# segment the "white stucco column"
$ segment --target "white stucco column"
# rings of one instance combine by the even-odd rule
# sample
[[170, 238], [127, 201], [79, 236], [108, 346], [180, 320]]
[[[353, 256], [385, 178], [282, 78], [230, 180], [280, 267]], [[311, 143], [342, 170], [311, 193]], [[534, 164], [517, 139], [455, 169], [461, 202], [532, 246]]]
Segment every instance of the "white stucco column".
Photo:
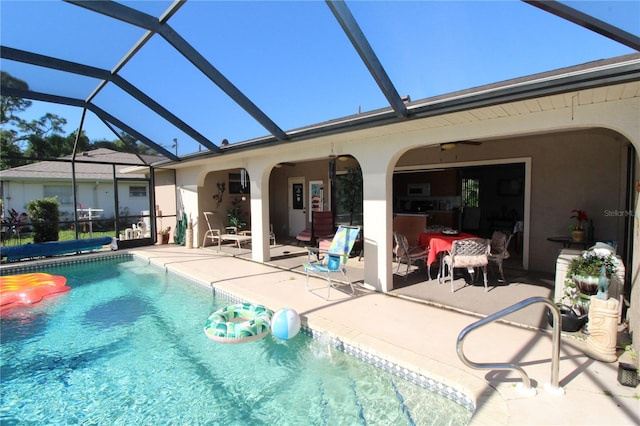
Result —
[[361, 167], [363, 178], [363, 221], [365, 266], [364, 277], [365, 285], [378, 291], [387, 292], [393, 288], [392, 245], [392, 234], [391, 230], [392, 218], [392, 177], [390, 161], [393, 157], [391, 153], [387, 155], [376, 148], [361, 154], [353, 152]]
[[269, 237], [269, 176], [271, 168], [258, 163], [252, 163], [245, 167], [249, 174], [251, 195], [250, 199], [252, 248], [252, 260], [259, 262], [265, 262], [270, 260]]

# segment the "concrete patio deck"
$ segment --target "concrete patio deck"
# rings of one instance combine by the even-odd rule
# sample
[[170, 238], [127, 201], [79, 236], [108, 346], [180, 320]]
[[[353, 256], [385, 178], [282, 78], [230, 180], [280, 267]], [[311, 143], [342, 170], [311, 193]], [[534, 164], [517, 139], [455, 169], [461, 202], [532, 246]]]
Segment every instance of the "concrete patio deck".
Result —
[[[298, 251], [303, 251], [303, 247], [285, 246], [272, 248], [273, 266], [242, 259], [248, 255], [231, 246], [230, 253], [218, 252], [216, 247], [193, 249], [172, 245], [163, 245], [130, 250], [136, 255], [170, 271], [194, 278], [251, 302], [259, 302], [274, 310], [286, 306], [295, 309], [310, 328], [338, 337], [345, 342], [455, 388], [472, 398], [477, 405], [471, 424], [547, 425], [572, 424], [589, 425], [640, 424], [640, 389], [621, 386], [617, 380], [618, 362], [606, 363], [589, 358], [583, 353], [584, 341], [568, 335], [562, 335], [559, 372], [560, 384], [566, 392], [562, 397], [548, 393], [543, 385], [551, 380], [551, 335], [549, 331], [503, 323], [491, 323], [471, 333], [465, 341], [465, 353], [474, 362], [500, 362], [517, 363], [527, 372], [538, 392], [536, 396], [526, 397], [516, 388], [521, 379], [516, 373], [500, 370], [477, 370], [466, 367], [456, 355], [456, 340], [461, 330], [478, 319], [481, 313], [471, 314], [419, 300], [416, 296], [395, 291], [388, 295], [371, 291], [358, 286], [355, 296], [332, 290], [330, 299], [326, 301], [306, 291], [305, 278], [293, 264], [300, 262]], [[469, 299], [476, 306], [484, 306], [491, 296], [498, 295], [501, 288], [485, 293], [482, 287], [469, 286], [452, 294], [457, 299]], [[447, 285], [428, 282], [422, 284], [425, 291], [451, 293]], [[348, 277], [356, 282], [360, 263], [357, 258], [350, 259]], [[311, 278], [312, 287], [321, 285], [321, 279]], [[632, 362], [626, 352], [619, 361]], [[534, 317], [539, 314], [530, 310], [524, 317]], [[468, 289], [475, 294], [463, 296]], [[509, 286], [521, 286], [525, 285], [512, 282]]]

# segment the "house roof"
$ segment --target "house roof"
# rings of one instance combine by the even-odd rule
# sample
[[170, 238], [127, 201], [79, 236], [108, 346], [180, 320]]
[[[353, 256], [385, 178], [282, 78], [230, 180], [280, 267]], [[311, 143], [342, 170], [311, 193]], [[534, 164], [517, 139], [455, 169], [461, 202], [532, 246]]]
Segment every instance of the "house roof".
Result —
[[[219, 155], [239, 144], [245, 149], [266, 143], [278, 143], [352, 129], [353, 124], [370, 127], [427, 114], [430, 108], [404, 103], [402, 93], [417, 99], [430, 99], [471, 87], [568, 65], [561, 50], [589, 45], [583, 61], [640, 51], [640, 40], [636, 16], [629, 29], [609, 19], [606, 10], [595, 10], [595, 2], [571, 2], [573, 8], [562, 2], [465, 2], [443, 5], [438, 2], [279, 2], [100, 2], [69, 0], [65, 2], [7, 2], [2, 9], [2, 69], [30, 83], [28, 92], [2, 86], [3, 94], [83, 108], [113, 130], [125, 131], [173, 161], [207, 152]], [[438, 13], [451, 10], [453, 15], [443, 17], [447, 37], [464, 34], [459, 54], [443, 56], [442, 51], [452, 51], [443, 34], [430, 34], [431, 26], [438, 27]], [[486, 31], [477, 34], [464, 33], [470, 19], [480, 22]], [[48, 27], [47, 37], [31, 43], [24, 33], [41, 31]], [[182, 80], [201, 80], [201, 90], [186, 92]], [[162, 75], [166, 84], [150, 86], [146, 80], [151, 75]], [[394, 14], [384, 15], [384, 25], [377, 25], [382, 8], [392, 4]], [[634, 2], [608, 2], [605, 9], [635, 6]], [[267, 45], [272, 33], [282, 34], [279, 46]], [[497, 35], [493, 43], [482, 43], [476, 39], [490, 33]], [[313, 85], [325, 88], [315, 97], [305, 95]], [[515, 41], [516, 50], [502, 50], [502, 41]], [[529, 33], [516, 23], [528, 15]], [[263, 82], [253, 93], [244, 93], [257, 79]], [[469, 95], [459, 102], [469, 105], [477, 100]], [[359, 104], [365, 114], [349, 117]], [[469, 84], [476, 76], [484, 75], [482, 84]], [[169, 138], [174, 140], [175, 152], [165, 146]], [[461, 86], [444, 86], [444, 80], [453, 81]], [[304, 26], [312, 13], [314, 26]], [[423, 79], [437, 70], [439, 78]], [[49, 16], [57, 16], [53, 27]], [[231, 142], [223, 150], [223, 139]], [[415, 17], [414, 7], [422, 8]], [[577, 10], [588, 5], [592, 10]], [[246, 57], [253, 66], [245, 66]]]
[[[133, 166], [143, 166], [151, 162], [157, 161], [159, 157], [153, 156], [139, 156], [134, 154], [119, 152], [105, 148], [102, 148], [80, 153], [76, 158], [75, 167], [76, 179], [82, 181], [113, 181], [113, 166], [116, 170], [116, 178], [136, 179], [145, 178], [145, 174], [125, 174], [120, 171]], [[0, 181], [23, 180], [63, 180], [70, 181], [72, 177], [72, 156], [68, 155], [55, 161], [42, 161], [5, 170], [0, 174]]]

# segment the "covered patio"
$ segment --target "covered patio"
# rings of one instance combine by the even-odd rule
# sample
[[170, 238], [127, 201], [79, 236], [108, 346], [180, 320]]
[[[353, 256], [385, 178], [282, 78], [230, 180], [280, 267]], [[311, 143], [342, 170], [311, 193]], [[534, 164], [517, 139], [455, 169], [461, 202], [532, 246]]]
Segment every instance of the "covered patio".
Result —
[[[530, 297], [538, 297], [553, 298], [555, 276], [551, 273], [537, 272], [523, 270], [517, 259], [509, 263], [508, 259], [505, 263], [505, 276], [507, 283], [498, 282], [499, 275], [495, 266], [489, 268], [489, 291], [485, 292], [481, 278], [473, 284], [467, 275], [456, 273], [454, 284], [455, 290], [452, 294], [448, 283], [439, 283], [437, 277], [437, 267], [432, 265], [431, 280], [423, 264], [411, 266], [405, 279], [406, 264], [402, 264], [399, 274], [393, 274], [393, 290], [386, 294], [395, 296], [480, 317], [485, 317]], [[309, 261], [308, 251], [294, 240], [289, 239], [270, 246], [270, 260], [264, 264], [305, 275], [303, 264]], [[516, 312], [509, 316], [508, 321], [518, 325], [542, 329], [549, 328], [545, 306], [532, 306], [524, 310]], [[347, 262], [347, 277], [355, 286], [357, 295], [369, 294], [373, 291], [364, 286], [364, 269], [366, 254], [362, 259], [354, 252]], [[224, 254], [251, 261], [251, 246], [243, 247], [240, 251], [234, 244], [225, 244], [220, 251]], [[214, 254], [219, 253], [216, 245], [198, 249]], [[348, 286], [338, 286], [348, 297]], [[331, 299], [345, 297], [336, 293]], [[398, 263], [393, 263], [395, 273]], [[345, 282], [338, 278], [337, 282]]]

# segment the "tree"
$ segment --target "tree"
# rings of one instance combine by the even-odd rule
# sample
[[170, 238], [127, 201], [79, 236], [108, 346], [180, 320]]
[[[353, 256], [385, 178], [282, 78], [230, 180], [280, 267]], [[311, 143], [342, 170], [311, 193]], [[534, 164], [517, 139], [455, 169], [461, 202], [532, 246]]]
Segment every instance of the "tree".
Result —
[[[31, 101], [16, 97], [0, 96], [0, 108], [2, 129], [0, 136], [0, 170], [6, 169], [26, 164], [28, 160], [24, 160], [19, 157], [33, 157], [41, 159], [55, 158], [72, 154], [76, 139], [77, 131], [64, 137], [64, 127], [67, 123], [66, 119], [55, 114], [48, 113], [38, 119], [28, 122], [17, 115], [31, 106]], [[120, 133], [120, 138], [112, 141], [100, 140], [92, 143], [83, 130], [77, 142], [77, 152], [100, 148], [106, 148], [122, 152], [151, 155], [157, 154], [155, 150], [140, 142], [134, 137], [124, 132]], [[3, 87], [15, 88], [28, 91], [29, 87], [26, 82], [12, 76], [7, 72], [1, 71], [1, 82]]]
[[50, 241], [58, 241], [59, 237], [59, 225], [60, 215], [59, 208], [60, 204], [56, 198], [45, 198], [37, 200], [32, 200], [27, 203], [27, 210], [34, 232], [34, 243]]
[[2, 129], [0, 132], [0, 170], [4, 170], [26, 164], [26, 161], [19, 158], [23, 156], [19, 146], [16, 142], [17, 136], [17, 132], [13, 130], [8, 130]]
[[[31, 101], [9, 96], [0, 96], [0, 116], [3, 127], [0, 136], [0, 166], [1, 170], [25, 164], [26, 160], [19, 159], [20, 157], [29, 156], [40, 158], [49, 158], [71, 153], [73, 148], [73, 142], [69, 145], [62, 135], [66, 123], [65, 119], [49, 112], [39, 119], [28, 122], [16, 114], [23, 112], [32, 105]], [[18, 79], [3, 71], [0, 75], [2, 86], [24, 90], [28, 90], [29, 86], [25, 81]]]
[[[8, 123], [18, 124], [23, 121], [14, 114], [25, 111], [32, 103], [31, 101], [20, 98], [7, 96], [0, 96], [0, 124], [4, 125]], [[19, 89], [24, 90], [28, 90], [29, 86], [25, 81], [16, 78], [4, 71], [0, 71], [0, 84], [4, 87]]]
[[[55, 158], [63, 156], [71, 155], [76, 141], [76, 131], [67, 136], [63, 136], [59, 134], [54, 134], [44, 137], [33, 134], [29, 137], [29, 141], [27, 149], [25, 153], [27, 157], [48, 158]], [[83, 132], [78, 140], [77, 152], [90, 149], [91, 145], [89, 140]]]
[[157, 155], [156, 151], [146, 145], [139, 142], [138, 140], [124, 132], [120, 132], [120, 139], [110, 141], [103, 139], [92, 142], [91, 147], [93, 149], [102, 148], [106, 148], [122, 152], [135, 153], [145, 155]]

